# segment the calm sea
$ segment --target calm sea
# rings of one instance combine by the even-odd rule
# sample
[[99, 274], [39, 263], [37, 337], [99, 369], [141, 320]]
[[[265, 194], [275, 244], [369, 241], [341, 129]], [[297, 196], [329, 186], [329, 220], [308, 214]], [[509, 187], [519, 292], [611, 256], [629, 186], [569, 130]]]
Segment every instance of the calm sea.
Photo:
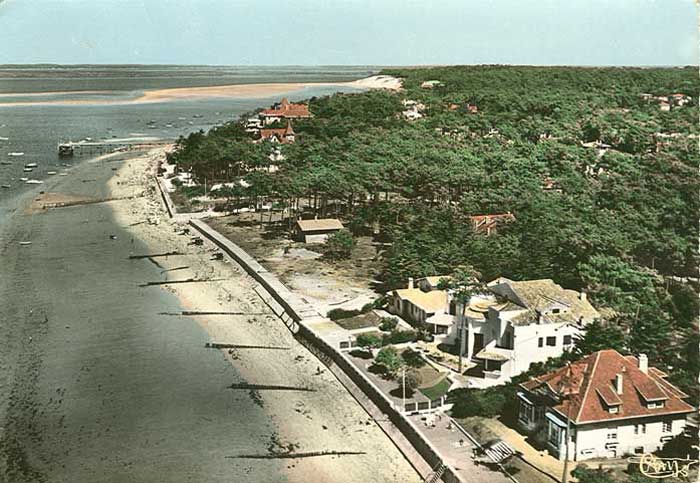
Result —
[[[10, 187], [0, 188], [0, 202], [29, 188], [19, 178], [45, 179], [48, 171], [60, 171], [66, 161], [57, 157], [57, 143], [67, 141], [79, 141], [89, 138], [95, 141], [136, 138], [175, 139], [190, 132], [202, 129], [206, 131], [214, 125], [231, 120], [244, 113], [278, 100], [279, 96], [269, 98], [182, 100], [150, 104], [130, 103], [146, 90], [170, 88], [262, 83], [307, 82], [331, 82], [355, 80], [375, 73], [379, 68], [370, 66], [334, 67], [227, 67], [193, 66], [0, 66], [0, 185]], [[309, 88], [287, 95], [292, 101], [337, 92], [341, 88], [325, 86]], [[37, 163], [32, 172], [24, 173], [25, 164]], [[43, 102], [64, 101], [54, 105], [40, 104]], [[107, 104], [99, 103], [106, 100], [119, 102]], [[9, 153], [25, 153], [20, 157]], [[71, 100], [82, 103], [71, 105]]]

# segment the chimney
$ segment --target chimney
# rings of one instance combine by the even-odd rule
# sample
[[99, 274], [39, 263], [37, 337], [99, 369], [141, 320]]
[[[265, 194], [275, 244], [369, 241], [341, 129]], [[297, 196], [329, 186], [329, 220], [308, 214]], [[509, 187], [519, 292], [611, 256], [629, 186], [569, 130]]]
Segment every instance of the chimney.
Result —
[[618, 373], [615, 377], [615, 389], [617, 394], [620, 395], [623, 393], [623, 375], [622, 373]]
[[587, 301], [587, 296], [586, 292], [581, 291], [579, 294], [579, 299], [584, 302]]
[[408, 283], [407, 288], [409, 289], [413, 289], [414, 287], [414, 279], [411, 277], [408, 278]]
[[638, 366], [639, 370], [646, 374], [648, 373], [648, 358], [646, 354], [639, 354], [638, 357]]

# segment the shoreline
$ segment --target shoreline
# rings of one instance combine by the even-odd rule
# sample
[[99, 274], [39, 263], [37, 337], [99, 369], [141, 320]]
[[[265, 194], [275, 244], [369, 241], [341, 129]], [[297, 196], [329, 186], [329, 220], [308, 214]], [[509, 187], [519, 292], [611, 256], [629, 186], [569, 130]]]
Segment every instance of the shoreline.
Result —
[[[252, 288], [256, 283], [237, 265], [211, 260], [207, 245], [194, 254], [157, 260], [165, 271], [188, 265], [188, 270], [180, 270], [171, 278], [178, 279], [189, 277], [223, 279], [212, 283], [171, 285], [165, 288], [179, 299], [183, 309], [195, 311], [232, 310], [252, 315], [227, 317], [191, 316], [209, 335], [212, 342], [230, 342], [261, 345], [285, 345], [288, 351], [221, 351], [225, 359], [249, 382], [255, 384], [280, 384], [310, 387], [314, 392], [293, 393], [281, 398], [265, 391], [257, 395], [263, 409], [274, 422], [281, 442], [296, 445], [295, 452], [334, 451], [362, 451], [364, 455], [353, 456], [297, 459], [284, 467], [289, 481], [420, 481], [419, 476], [382, 430], [322, 363], [294, 338], [282, 321], [272, 314]], [[165, 148], [158, 148], [124, 162], [108, 183], [110, 197], [125, 198], [142, 191], [147, 198], [124, 201], [110, 205], [117, 222], [154, 252], [178, 250], [184, 253], [193, 250], [188, 247], [189, 237], [175, 233], [179, 224], [167, 217], [159, 193], [153, 183], [153, 175], [158, 156], [164, 156]]]
[[[393, 77], [376, 75], [352, 81], [336, 82], [305, 82], [283, 83], [233, 84], [229, 85], [156, 89], [143, 91], [140, 96], [133, 99], [69, 100], [25, 101], [15, 102], [0, 102], [0, 107], [24, 106], [114, 105], [147, 104], [185, 100], [232, 98], [248, 99], [265, 98], [284, 93], [296, 93], [307, 88], [336, 86], [357, 89], [380, 89], [397, 90], [401, 88], [401, 80]], [[66, 92], [34, 93], [22, 93], [0, 94], [0, 98], [9, 97], [52, 95], [90, 94], [99, 93], [104, 91], [64, 91]]]

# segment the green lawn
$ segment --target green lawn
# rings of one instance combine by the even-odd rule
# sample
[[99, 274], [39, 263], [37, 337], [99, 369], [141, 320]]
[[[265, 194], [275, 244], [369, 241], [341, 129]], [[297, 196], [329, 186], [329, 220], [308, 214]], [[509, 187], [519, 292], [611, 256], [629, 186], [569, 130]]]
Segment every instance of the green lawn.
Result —
[[447, 393], [451, 385], [451, 383], [448, 378], [444, 375], [438, 382], [431, 386], [426, 388], [419, 388], [420, 392], [432, 401], [439, 398]]

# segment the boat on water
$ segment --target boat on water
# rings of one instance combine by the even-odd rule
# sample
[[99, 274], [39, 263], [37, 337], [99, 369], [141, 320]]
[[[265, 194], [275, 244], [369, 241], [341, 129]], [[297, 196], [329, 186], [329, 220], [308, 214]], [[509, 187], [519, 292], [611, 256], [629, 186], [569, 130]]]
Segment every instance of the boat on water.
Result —
[[59, 157], [69, 157], [73, 156], [74, 152], [74, 149], [72, 143], [62, 143], [58, 145], [58, 153]]
[[26, 184], [42, 184], [45, 183], [41, 180], [32, 179], [28, 179], [26, 182]]
[[54, 175], [58, 173], [55, 171], [48, 171], [47, 174], [50, 175]]
[[36, 163], [27, 163], [26, 165], [25, 163], [25, 168], [34, 168], [38, 166], [38, 164]]
[[0, 185], [1, 188], [5, 188], [6, 189], [11, 187], [11, 185], [7, 184], [2, 184], [4, 185]]
[[10, 139], [7, 137], [0, 137], [0, 141], [7, 141]]
[[24, 182], [28, 181], [28, 178], [24, 177], [18, 178], [21, 179], [19, 180]]
[[20, 240], [19, 245], [23, 246], [27, 246], [32, 244], [32, 242], [30, 241], [21, 241]]
[[66, 176], [69, 174], [65, 172], [62, 172], [57, 175], [62, 176]]
[[27, 167], [23, 168], [23, 171], [26, 172], [32, 172], [33, 170], [33, 168], [31, 167]]
[[23, 156], [24, 154], [24, 152], [11, 152], [7, 154], [9, 155], [7, 156], [11, 156], [15, 157], [18, 156]]

